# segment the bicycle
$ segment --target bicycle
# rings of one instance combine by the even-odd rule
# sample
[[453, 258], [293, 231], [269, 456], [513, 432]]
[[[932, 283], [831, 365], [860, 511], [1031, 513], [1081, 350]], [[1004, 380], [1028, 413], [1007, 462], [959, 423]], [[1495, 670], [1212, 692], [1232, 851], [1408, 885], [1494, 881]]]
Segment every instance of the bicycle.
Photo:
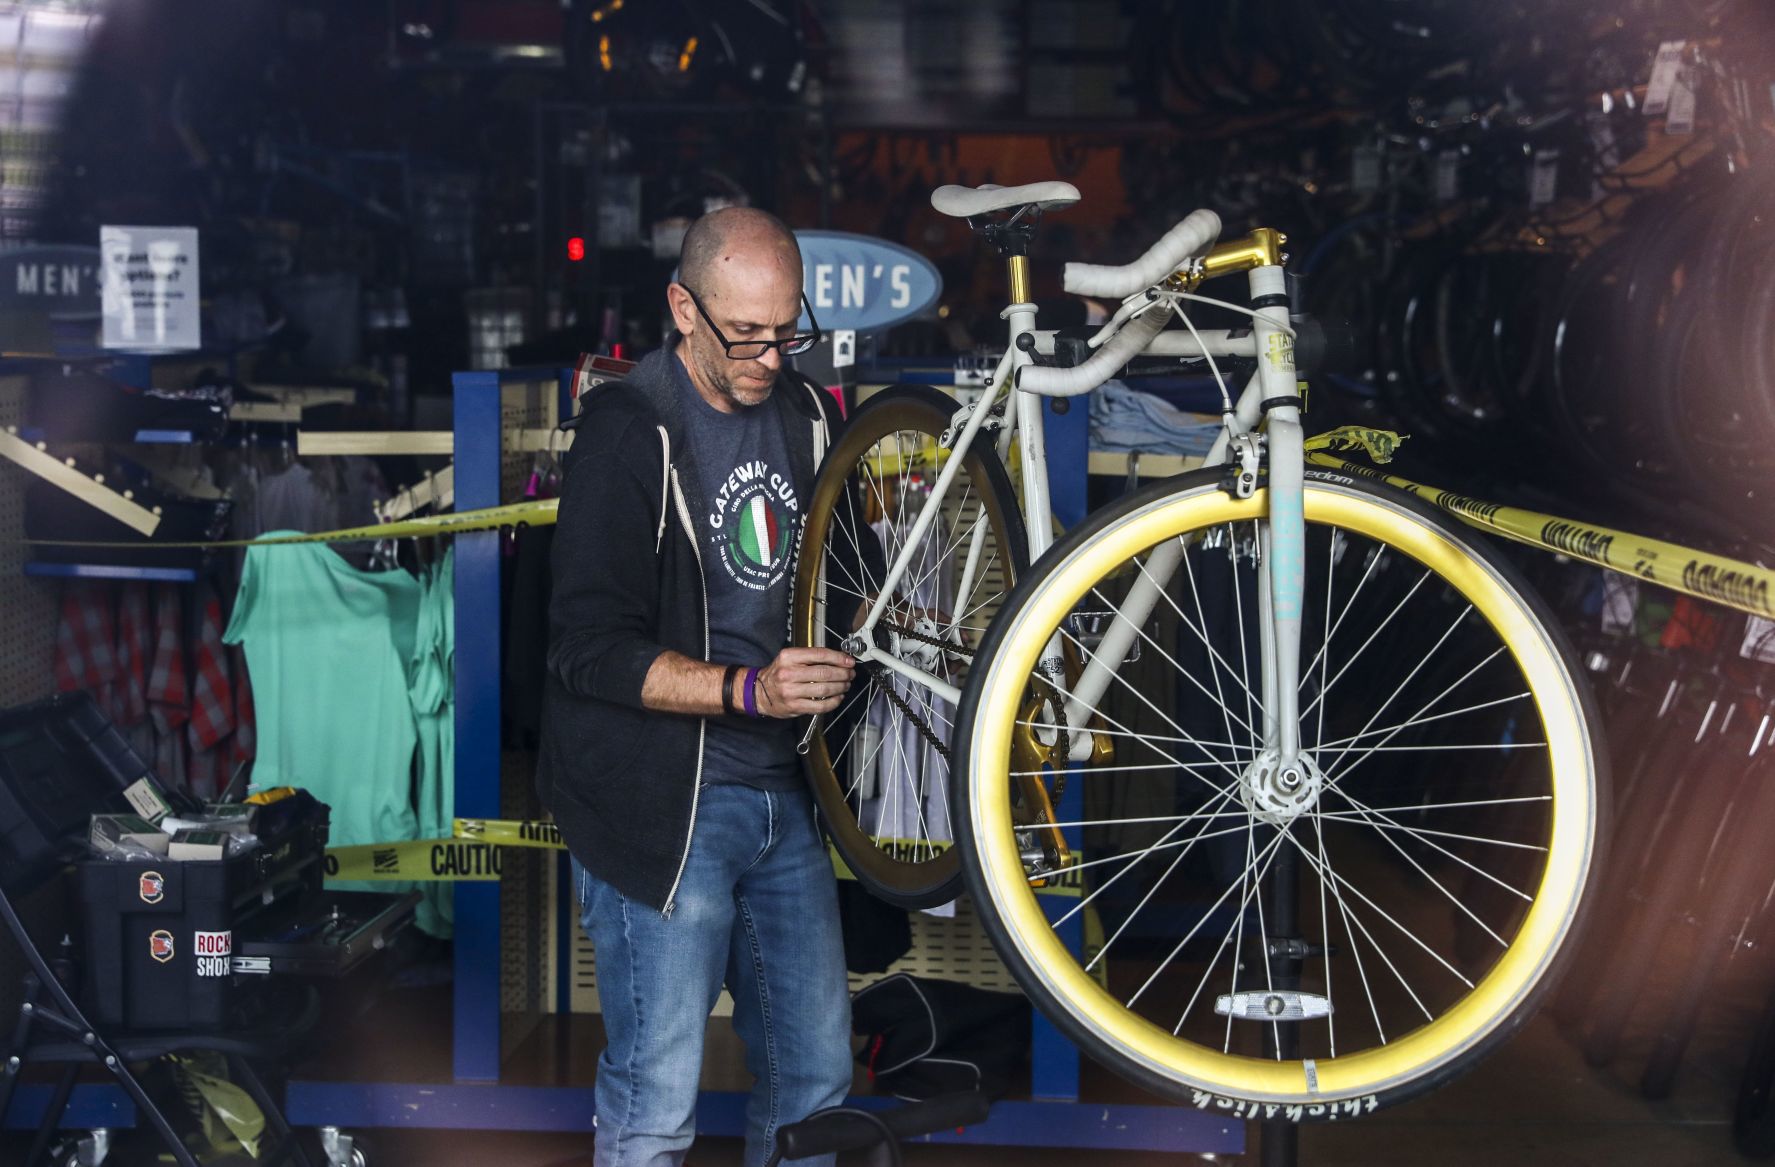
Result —
[[[1380, 483], [1308, 465], [1279, 233], [1263, 228], [1220, 244], [1218, 218], [1198, 210], [1127, 267], [1068, 264], [1067, 291], [1123, 301], [1106, 326], [1086, 339], [1037, 330], [1027, 255], [1040, 216], [1079, 198], [1065, 182], [1002, 188], [939, 188], [936, 209], [966, 219], [1007, 261], [1009, 346], [985, 392], [966, 406], [925, 388], [889, 389], [862, 404], [829, 454], [807, 512], [792, 617], [796, 643], [838, 646], [859, 659], [859, 680], [841, 709], [808, 727], [805, 762], [829, 836], [870, 890], [909, 907], [943, 902], [964, 883], [999, 953], [1031, 999], [1086, 1052], [1166, 1097], [1261, 1119], [1327, 1119], [1363, 1113], [1443, 1082], [1507, 1036], [1534, 1010], [1580, 926], [1603, 832], [1604, 760], [1587, 683], [1548, 609], [1497, 551], [1454, 522]], [[1131, 493], [1055, 540], [1050, 533], [1041, 399], [1086, 393], [1138, 357], [1204, 364], [1222, 388], [1224, 426], [1203, 468]], [[843, 576], [823, 549], [869, 527], [882, 543], [884, 571]], [[1182, 310], [1198, 301], [1247, 315], [1249, 328], [1199, 330]], [[1200, 295], [1204, 280], [1245, 273], [1250, 307]], [[856, 628], [832, 627], [825, 600], [864, 599]], [[1223, 367], [1256, 365], [1236, 399]], [[1016, 456], [1020, 499], [1004, 463]]]

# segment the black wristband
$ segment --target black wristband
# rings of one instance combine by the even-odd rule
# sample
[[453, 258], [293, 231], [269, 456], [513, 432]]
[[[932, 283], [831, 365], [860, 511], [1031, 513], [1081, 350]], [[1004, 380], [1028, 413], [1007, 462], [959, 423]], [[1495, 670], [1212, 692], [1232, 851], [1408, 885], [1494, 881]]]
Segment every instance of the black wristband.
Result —
[[722, 705], [724, 714], [731, 716], [737, 712], [734, 703], [734, 681], [742, 666], [735, 664], [726, 667], [722, 687]]

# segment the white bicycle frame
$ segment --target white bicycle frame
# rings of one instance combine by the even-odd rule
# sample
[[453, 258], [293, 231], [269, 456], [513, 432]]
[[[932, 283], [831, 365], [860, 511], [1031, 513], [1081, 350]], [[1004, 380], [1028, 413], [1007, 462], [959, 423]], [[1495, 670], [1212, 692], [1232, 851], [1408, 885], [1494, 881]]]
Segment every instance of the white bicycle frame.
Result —
[[[1014, 302], [1001, 313], [1008, 323], [1008, 348], [980, 400], [958, 410], [947, 457], [858, 632], [867, 648], [857, 659], [877, 664], [957, 705], [962, 697], [957, 687], [877, 646], [874, 632], [942, 507], [948, 488], [1007, 387], [1012, 395], [997, 445], [1002, 458], [1018, 444], [1029, 561], [1035, 563], [1053, 542], [1041, 398], [1085, 394], [1107, 380], [1133, 355], [1257, 358], [1257, 370], [1224, 417], [1223, 429], [1203, 462], [1208, 467], [1239, 459], [1238, 492], [1248, 495], [1256, 485], [1260, 445], [1267, 445], [1268, 521], [1259, 546], [1267, 568], [1258, 598], [1265, 753], [1284, 777], [1293, 772], [1300, 752], [1298, 728], [1299, 647], [1304, 579], [1304, 455], [1292, 339], [1280, 265], [1246, 266], [1254, 308], [1252, 329], [1159, 331], [1188, 293], [1161, 285], [1133, 295], [1109, 327], [1092, 340], [1098, 353], [1074, 370], [1047, 370], [1035, 365], [1035, 354], [1018, 346], [1018, 337], [1032, 333], [1036, 351], [1052, 351], [1052, 335], [1035, 331], [1036, 306]], [[1038, 665], [1064, 697], [1071, 761], [1087, 759], [1093, 744], [1086, 724], [1181, 561], [1186, 548], [1178, 540], [1154, 549], [1076, 681], [1067, 687], [1059, 636], [1050, 643]], [[986, 526], [976, 524], [956, 595], [968, 596], [980, 564]]]

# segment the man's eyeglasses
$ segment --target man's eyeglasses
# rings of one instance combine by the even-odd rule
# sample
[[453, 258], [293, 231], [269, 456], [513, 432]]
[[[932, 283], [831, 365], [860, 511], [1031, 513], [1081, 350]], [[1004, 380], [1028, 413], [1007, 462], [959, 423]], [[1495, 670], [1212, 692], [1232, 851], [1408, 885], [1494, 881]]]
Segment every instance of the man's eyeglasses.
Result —
[[813, 329], [812, 333], [798, 334], [782, 340], [762, 341], [745, 340], [735, 341], [727, 339], [704, 308], [695, 292], [680, 283], [690, 297], [699, 314], [708, 325], [730, 360], [752, 360], [760, 358], [770, 349], [775, 348], [784, 356], [796, 356], [810, 351], [819, 341], [823, 334], [817, 323], [810, 304], [803, 292], [801, 300]]

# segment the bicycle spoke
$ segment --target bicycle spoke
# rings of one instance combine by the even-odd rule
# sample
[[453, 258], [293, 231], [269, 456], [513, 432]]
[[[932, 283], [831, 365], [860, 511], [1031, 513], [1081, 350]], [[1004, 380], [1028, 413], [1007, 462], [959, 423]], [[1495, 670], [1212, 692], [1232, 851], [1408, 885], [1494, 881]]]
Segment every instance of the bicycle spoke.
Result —
[[[1110, 672], [1111, 677], [1160, 717], [1169, 726], [1185, 736], [1181, 740], [1200, 746], [1199, 740], [1191, 736], [1167, 714], [1161, 710], [1121, 675], [1119, 668], [1111, 666]], [[1149, 637], [1144, 631], [1137, 628], [1137, 633], [1165, 657], [1182, 676], [1193, 684], [1207, 697], [1214, 697], [1189, 671], [1184, 669]], [[1057, 631], [1078, 649], [1088, 665], [1098, 658], [1082, 641], [1062, 625]], [[1245, 721], [1239, 721], [1240, 725], [1255, 737], [1257, 732]], [[1118, 616], [1122, 614], [1120, 608], [1109, 601], [1103, 600], [1115, 609]], [[1091, 712], [1102, 717], [1101, 708], [1093, 708]], [[1235, 755], [1234, 761], [1238, 760], [1236, 754], [1238, 747], [1234, 745]], [[1233, 772], [1228, 764], [1229, 773]], [[1234, 715], [1233, 720], [1240, 720]]]
[[[1243, 817], [1238, 811], [1228, 814], [1204, 813], [1187, 816], [1155, 843], [1136, 852], [1124, 868], [1102, 883], [1056, 921], [1056, 925], [1063, 924], [1130, 871], [1142, 860], [1162, 846], [1169, 846], [1168, 840], [1191, 821], [1202, 820], [1204, 824], [1194, 837], [1183, 845], [1169, 867], [1125, 920], [1114, 936], [1108, 939], [1087, 967], [1087, 972], [1104, 956], [1108, 949], [1126, 928], [1196, 842], [1207, 836], [1207, 824], [1224, 817]], [[1231, 799], [1235, 787], [1228, 785], [1209, 806], [1217, 806]], [[1055, 827], [1105, 824], [1054, 823]], [[1124, 820], [1128, 822], [1139, 822], [1148, 820]]]
[[[1117, 671], [1112, 671], [1110, 676], [1161, 718], [1166, 724], [1184, 736], [1184, 740], [1195, 744], [1186, 731]], [[1088, 664], [1096, 659], [1095, 655], [1076, 637], [1062, 627], [1060, 631], [1063, 638], [1073, 643]], [[1090, 712], [1114, 725], [1118, 723], [1110, 719], [1097, 707]], [[1220, 763], [1230, 777], [1238, 778], [1238, 774], [1230, 765]], [[1208, 750], [1198, 744], [1198, 748], [1207, 756], [1216, 761]]]
[[[1384, 745], [1418, 718], [1469, 679], [1482, 668], [1506, 650], [1501, 646], [1418, 709], [1408, 721], [1373, 747], [1366, 747], [1361, 755], [1342, 768], [1336, 776], [1330, 774], [1329, 767], [1325, 767], [1327, 784], [1331, 785], [1346, 776], [1375, 752], [1378, 746]], [[1350, 752], [1347, 746], [1339, 755], [1339, 761]], [[1516, 698], [1506, 698], [1499, 701], [1512, 700]]]
[[[1315, 668], [1319, 668], [1323, 674], [1330, 644], [1379, 564], [1384, 557], [1387, 549], [1381, 546], [1370, 556], [1361, 578], [1340, 611], [1336, 623], [1328, 622], [1329, 628], [1319, 649], [1314, 658], [1302, 672], [1303, 678], [1310, 676]], [[1326, 689], [1322, 680], [1321, 693]], [[1329, 608], [1329, 583], [1328, 579], [1328, 612]], [[1334, 528], [1333, 537], [1337, 533]]]
[[[1215, 699], [1222, 712], [1228, 738], [1232, 739], [1231, 718], [1220, 684], [1220, 666], [1224, 666], [1229, 676], [1241, 685], [1249, 708], [1254, 701], [1262, 714], [1262, 703], [1250, 690], [1249, 686], [1231, 668], [1210, 641], [1206, 633], [1207, 624], [1198, 587], [1190, 560], [1189, 548], [1184, 546], [1181, 554], [1198, 618], [1198, 625], [1192, 625], [1181, 609], [1162, 588], [1160, 593], [1172, 607], [1181, 622], [1197, 635], [1210, 654], [1210, 673], [1215, 683]], [[1136, 558], [1136, 563], [1145, 578], [1152, 579]], [[1250, 725], [1244, 725], [1246, 731], [1256, 737], [1255, 731]]]
[[[1387, 697], [1376, 708], [1357, 735], [1366, 732], [1412, 680], [1425, 666], [1472, 611], [1472, 605], [1468, 604], [1450, 623], [1427, 654], [1423, 655]], [[1348, 752], [1348, 746], [1339, 753], [1335, 762], [1341, 762]]]
[[[1357, 888], [1328, 865], [1321, 868], [1313, 855], [1291, 839], [1307, 861], [1323, 879], [1328, 875], [1334, 883], [1334, 888], [1340, 884], [1358, 897], [1379, 915], [1391, 923], [1406, 936], [1453, 973], [1471, 988], [1470, 982], [1407, 929], [1371, 901]], [[1367, 938], [1377, 954], [1388, 967], [1428, 1021], [1435, 1020], [1433, 1015], [1366, 926], [1352, 910], [1351, 918]]]
[[[1221, 694], [1209, 694], [1205, 687], [1142, 628], [1136, 626], [1135, 631], [1138, 636], [1157, 651], [1179, 674], [1189, 680], [1207, 696], [1211, 697], [1221, 709], [1228, 738], [1233, 736], [1231, 723], [1235, 722], [1255, 739], [1260, 736], [1253, 725], [1242, 720], [1228, 710]], [[1121, 608], [1094, 587], [1092, 594], [1115, 611], [1118, 616], [1123, 615]], [[1261, 714], [1263, 706], [1252, 697], [1247, 703], [1247, 710], [1254, 701]]]
[[[1245, 632], [1246, 628], [1238, 564], [1239, 556], [1237, 543], [1231, 523], [1227, 527], [1229, 569], [1232, 574], [1231, 586], [1236, 608], [1235, 620], [1238, 629], [1242, 676], [1242, 688], [1246, 695], [1245, 712], [1250, 720], [1244, 723], [1247, 730], [1253, 737], [1252, 756], [1254, 760], [1262, 746], [1261, 734], [1251, 728], [1255, 718], [1251, 718], [1252, 706], [1254, 701], [1250, 671], [1250, 655]], [[1257, 569], [1254, 565], [1254, 575]]]
[[[1183, 949], [1207, 923], [1213, 913], [1240, 884], [1229, 882], [1227, 888], [1204, 910], [1201, 918], [1177, 944], [1135, 993], [1124, 1003], [1130, 1008], [1145, 993]], [[1267, 845], [1266, 851], [1273, 854], [1280, 841], [1280, 837]], [[1235, 828], [1233, 832], [1242, 832], [1244, 828]]]
[[[1208, 983], [1219, 960], [1220, 954], [1225, 951], [1228, 941], [1233, 935], [1233, 930], [1237, 928], [1242, 935], [1246, 906], [1249, 902], [1249, 891], [1242, 899], [1239, 907], [1234, 914], [1233, 922], [1218, 944], [1194, 991], [1185, 1005], [1172, 1032], [1174, 1036], [1178, 1034]], [[1254, 889], [1260, 886], [1263, 878], [1268, 872], [1276, 855], [1280, 853], [1280, 845], [1287, 832], [1285, 827], [1265, 846], [1264, 853], [1258, 854], [1257, 859], [1263, 862], [1263, 867], [1248, 884]], [[1249, 873], [1249, 865], [1238, 884], [1228, 881], [1228, 887], [1208, 910], [1209, 915], [1218, 907], [1221, 901], [1236, 888], [1247, 887], [1245, 875]], [[1155, 973], [1154, 978], [1179, 953], [1191, 937], [1187, 935]], [[1206, 914], [1196, 929], [1207, 922]], [[1148, 986], [1142, 985], [1142, 993]], [[1238, 962], [1235, 954], [1235, 968]]]
[[[1336, 1000], [1332, 985], [1332, 961], [1330, 957], [1330, 939], [1325, 880], [1319, 881], [1319, 891], [1321, 926], [1320, 933], [1322, 947], [1327, 951], [1321, 961], [1324, 976], [1325, 998], [1329, 1003]], [[1327, 1011], [1328, 1039], [1331, 1057], [1336, 1059], [1335, 1007]], [[1323, 835], [1320, 823], [1315, 818], [1314, 827], [1318, 849], [1322, 862], [1325, 857]]]
[[1374, 822], [1366, 816], [1377, 812], [1354, 811], [1350, 812], [1314, 812], [1317, 818], [1334, 822], [1362, 823], [1378, 830], [1382, 829], [1400, 831], [1416, 836], [1431, 836], [1544, 853], [1549, 849], [1541, 846], [1513, 841], [1419, 827], [1412, 827], [1390, 821]]
[[1311, 713], [1314, 706], [1326, 700], [1330, 692], [1393, 619], [1424, 583], [1432, 577], [1432, 573], [1426, 568], [1405, 596], [1396, 602], [1392, 610], [1376, 626], [1363, 643], [1321, 690], [1300, 716], [1304, 717]]
[[1364, 733], [1326, 743], [1327, 747], [1336, 746], [1357, 740], [1361, 737], [1382, 736], [1384, 742], [1402, 730], [1436, 721], [1496, 707], [1514, 701], [1533, 698], [1530, 691], [1524, 691], [1454, 710], [1427, 716], [1415, 716], [1393, 726], [1370, 730]]
[[[1379, 836], [1390, 845], [1415, 869], [1453, 904], [1498, 943], [1501, 948], [1508, 948], [1507, 942], [1473, 912], [1428, 871], [1391, 836], [1382, 831]], [[1369, 825], [1379, 827], [1370, 819], [1364, 819]]]
[[[1421, 838], [1423, 843], [1526, 902], [1532, 902], [1533, 897], [1455, 853], [1427, 838]], [[1421, 830], [1400, 824], [1389, 815], [1377, 812], [1342, 790], [1336, 790], [1337, 794], [1351, 804], [1357, 811], [1376, 815], [1386, 822], [1415, 833]], [[1332, 789], [1327, 785], [1326, 790]]]

